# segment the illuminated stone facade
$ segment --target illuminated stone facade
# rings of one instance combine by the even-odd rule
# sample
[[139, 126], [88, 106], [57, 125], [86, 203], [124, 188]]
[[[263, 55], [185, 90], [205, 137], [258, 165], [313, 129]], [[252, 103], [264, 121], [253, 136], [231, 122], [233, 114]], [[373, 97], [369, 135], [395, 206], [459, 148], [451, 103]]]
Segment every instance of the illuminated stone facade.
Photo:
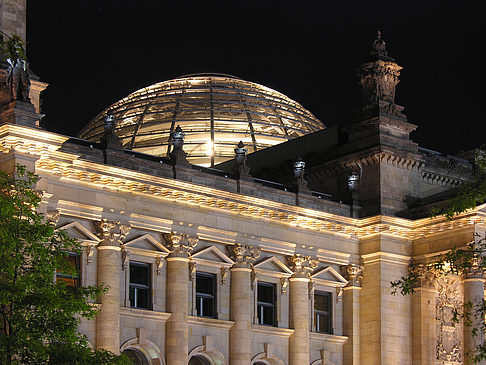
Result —
[[[14, 118], [0, 121], [0, 168], [11, 173], [18, 163], [39, 174], [37, 189], [43, 192], [41, 210], [62, 229], [80, 240], [85, 248], [80, 261], [81, 285], [108, 283], [110, 290], [99, 300], [100, 311], [95, 320], [82, 322], [80, 330], [87, 335], [93, 346], [128, 354], [140, 364], [316, 365], [321, 364], [465, 364], [464, 355], [478, 341], [468, 335], [462, 323], [451, 322], [451, 309], [461, 301], [477, 301], [484, 296], [484, 277], [478, 269], [460, 277], [451, 276], [438, 280], [428, 274], [421, 275], [415, 293], [410, 296], [392, 295], [390, 282], [408, 274], [410, 266], [419, 271], [437, 255], [452, 248], [466, 246], [477, 234], [485, 235], [486, 209], [485, 204], [451, 219], [427, 217], [428, 208], [443, 200], [448, 190], [468, 180], [475, 162], [422, 149], [408, 137], [414, 127], [393, 100], [400, 67], [386, 53], [384, 42], [378, 37], [372, 48], [372, 59], [359, 70], [364, 99], [359, 117], [345, 128], [328, 128], [228, 162], [211, 170], [189, 165], [173, 157], [152, 157], [121, 148], [107, 126], [105, 143], [95, 143], [58, 135], [36, 127], [39, 116], [33, 109], [19, 124], [14, 104], [4, 104]], [[300, 155], [299, 165], [289, 167], [287, 161], [296, 161]]]

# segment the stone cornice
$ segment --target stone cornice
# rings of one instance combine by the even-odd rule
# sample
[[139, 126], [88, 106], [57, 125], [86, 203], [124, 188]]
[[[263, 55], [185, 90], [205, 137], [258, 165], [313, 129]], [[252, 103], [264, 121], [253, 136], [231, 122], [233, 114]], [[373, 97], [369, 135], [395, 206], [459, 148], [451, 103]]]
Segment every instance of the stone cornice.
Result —
[[409, 170], [420, 170], [424, 165], [423, 157], [421, 154], [407, 151], [398, 150], [394, 148], [381, 145], [354, 152], [347, 152], [346, 154], [327, 161], [318, 166], [308, 169], [307, 174], [309, 176], [315, 175], [322, 176], [329, 176], [344, 170], [349, 170], [358, 169], [361, 167], [381, 163]]
[[[67, 137], [36, 129], [6, 124], [0, 127], [0, 152], [16, 151], [37, 155], [36, 172], [42, 177], [54, 176], [68, 183], [73, 180], [76, 184], [113, 193], [134, 194], [143, 196], [147, 199], [159, 199], [166, 202], [219, 211], [226, 214], [239, 215], [253, 219], [258, 219], [295, 228], [350, 238], [354, 237], [360, 239], [382, 234], [408, 240], [416, 239], [427, 235], [474, 225], [486, 226], [486, 212], [482, 212], [480, 207], [461, 214], [449, 220], [443, 217], [432, 219], [426, 218], [413, 221], [401, 218], [382, 216], [378, 216], [362, 219], [350, 218], [313, 209], [305, 208], [226, 191], [189, 182], [160, 177], [112, 166], [102, 165], [84, 160], [78, 160], [78, 155], [57, 151]], [[392, 161], [386, 152], [382, 151], [371, 158], [392, 163], [401, 163], [407, 166], [407, 159]]]

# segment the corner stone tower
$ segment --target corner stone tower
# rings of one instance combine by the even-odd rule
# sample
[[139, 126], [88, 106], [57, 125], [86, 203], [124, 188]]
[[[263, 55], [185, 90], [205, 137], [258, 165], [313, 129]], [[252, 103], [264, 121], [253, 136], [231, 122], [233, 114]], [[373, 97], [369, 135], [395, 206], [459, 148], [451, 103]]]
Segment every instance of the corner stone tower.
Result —
[[370, 54], [370, 60], [358, 68], [359, 83], [362, 88], [362, 97], [361, 106], [355, 122], [342, 129], [348, 135], [348, 142], [342, 150], [361, 173], [361, 179], [359, 187], [359, 202], [362, 207], [361, 216], [368, 216], [377, 214], [394, 215], [407, 208], [406, 197], [417, 196], [420, 176], [418, 171], [422, 164], [422, 158], [418, 151], [418, 145], [410, 139], [410, 133], [418, 127], [408, 122], [406, 116], [403, 111], [405, 107], [395, 104], [395, 89], [398, 83], [401, 67], [387, 53], [385, 43], [378, 30], [377, 37], [373, 43]]

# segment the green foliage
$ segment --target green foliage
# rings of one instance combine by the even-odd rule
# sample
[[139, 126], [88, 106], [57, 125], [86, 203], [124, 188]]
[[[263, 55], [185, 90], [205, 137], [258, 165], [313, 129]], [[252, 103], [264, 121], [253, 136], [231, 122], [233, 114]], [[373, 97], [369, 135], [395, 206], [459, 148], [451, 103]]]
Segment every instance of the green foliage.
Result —
[[436, 208], [432, 211], [432, 216], [444, 215], [450, 220], [454, 215], [462, 213], [469, 209], [474, 207], [486, 201], [486, 156], [484, 146], [476, 152], [476, 167], [477, 169], [474, 178], [466, 185], [462, 186], [459, 190], [457, 195], [451, 199], [446, 207]]
[[104, 292], [106, 288], [91, 286], [74, 289], [54, 280], [56, 270], [75, 275], [75, 270], [67, 260], [67, 251], [81, 254], [81, 244], [61, 230], [56, 230], [37, 209], [41, 198], [40, 194], [32, 189], [39, 178], [21, 166], [17, 166], [14, 178], [0, 171], [0, 261], [0, 364], [129, 364], [128, 359], [103, 351], [89, 349], [86, 338], [76, 330], [81, 318], [93, 318], [96, 313], [95, 307], [89, 303]]
[[6, 59], [10, 59], [13, 65], [16, 65], [19, 60], [25, 60], [26, 58], [25, 48], [25, 44], [19, 36], [15, 35], [10, 36], [0, 30], [0, 52], [2, 56]]

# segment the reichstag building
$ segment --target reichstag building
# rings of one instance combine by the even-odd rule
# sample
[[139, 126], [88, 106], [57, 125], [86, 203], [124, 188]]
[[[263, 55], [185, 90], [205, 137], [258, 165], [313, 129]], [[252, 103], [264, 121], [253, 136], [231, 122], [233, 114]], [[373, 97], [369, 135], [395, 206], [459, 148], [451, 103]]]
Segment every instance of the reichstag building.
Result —
[[[443, 217], [429, 218], [430, 208], [445, 201], [450, 191], [471, 179], [476, 164], [474, 150], [454, 157], [418, 145], [409, 136], [418, 126], [410, 123], [395, 98], [401, 67], [389, 54], [379, 32], [370, 45], [369, 60], [357, 69], [362, 95], [359, 114], [344, 127], [328, 127], [298, 102], [268, 87], [225, 74], [195, 74], [153, 84], [134, 92], [100, 112], [77, 136], [66, 136], [40, 129], [39, 93], [48, 85], [31, 76], [28, 84], [20, 77], [12, 84], [7, 64], [0, 71], [0, 167], [12, 173], [16, 164], [24, 165], [41, 177], [37, 187], [43, 194], [41, 209], [56, 226], [83, 242], [84, 254], [70, 256], [80, 275], [66, 279], [73, 286], [105, 283], [110, 288], [98, 304], [99, 312], [94, 320], [82, 322], [80, 331], [88, 336], [91, 346], [129, 355], [136, 364], [171, 365], [465, 364], [465, 354], [476, 346], [478, 339], [470, 336], [462, 324], [451, 321], [451, 313], [458, 304], [484, 297], [484, 277], [477, 272], [443, 278], [421, 275], [413, 296], [392, 295], [390, 282], [407, 275], [411, 266], [419, 270], [452, 247], [463, 247], [485, 232], [486, 208], [484, 204], [448, 220]], [[25, 34], [25, 9], [19, 0], [9, 8], [0, 8], [0, 26], [8, 34]]]

